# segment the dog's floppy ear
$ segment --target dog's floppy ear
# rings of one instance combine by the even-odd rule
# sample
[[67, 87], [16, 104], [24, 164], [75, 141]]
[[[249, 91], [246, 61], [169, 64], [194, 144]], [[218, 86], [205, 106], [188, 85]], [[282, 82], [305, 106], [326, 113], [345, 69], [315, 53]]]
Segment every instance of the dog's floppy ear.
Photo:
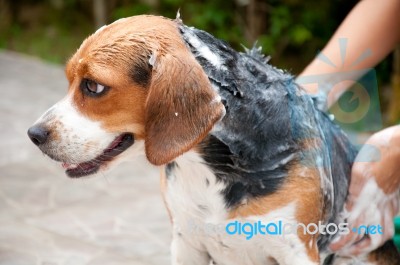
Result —
[[201, 67], [190, 53], [175, 51], [174, 53], [170, 53], [151, 58], [153, 66], [153, 71], [145, 108], [146, 119], [145, 120], [145, 148], [147, 158], [152, 164], [159, 165], [165, 164], [187, 151], [204, 138], [211, 129], [215, 122], [222, 118], [225, 110], [217, 93], [213, 90], [209, 81], [206, 75]]

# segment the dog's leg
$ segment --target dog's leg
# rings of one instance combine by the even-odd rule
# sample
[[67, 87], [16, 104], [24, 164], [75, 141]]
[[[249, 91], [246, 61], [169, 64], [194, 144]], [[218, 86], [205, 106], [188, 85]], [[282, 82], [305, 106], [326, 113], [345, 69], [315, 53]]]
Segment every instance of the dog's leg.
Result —
[[286, 257], [282, 258], [278, 258], [276, 259], [280, 265], [291, 265], [295, 264], [308, 265], [319, 265], [319, 262], [313, 261], [310, 258], [306, 257], [301, 257], [289, 255]]
[[320, 263], [319, 257], [318, 250], [316, 246], [311, 249], [307, 251], [304, 247], [299, 244], [295, 245], [288, 241], [286, 245], [282, 245], [277, 249], [275, 251], [273, 256], [279, 265], [319, 265]]
[[190, 242], [184, 239], [183, 235], [179, 234], [174, 234], [173, 237], [171, 247], [172, 265], [209, 265], [211, 260], [209, 255], [205, 249], [201, 249], [200, 246], [196, 247]]
[[318, 265], [321, 263], [313, 261], [307, 257], [286, 257], [281, 261], [280, 262], [277, 258], [279, 264], [282, 265], [291, 265], [295, 264], [308, 265]]

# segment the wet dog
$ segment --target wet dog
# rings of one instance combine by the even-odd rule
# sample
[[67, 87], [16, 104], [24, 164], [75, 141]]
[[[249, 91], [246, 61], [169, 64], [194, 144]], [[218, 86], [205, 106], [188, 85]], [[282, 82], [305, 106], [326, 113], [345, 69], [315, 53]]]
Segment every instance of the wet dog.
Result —
[[[344, 221], [342, 215], [350, 178], [351, 167], [356, 153], [343, 132], [323, 113], [315, 107], [315, 102], [294, 81], [293, 76], [268, 64], [256, 48], [243, 53], [234, 51], [229, 45], [205, 32], [185, 25], [178, 19], [174, 20], [153, 16], [138, 16], [119, 20], [102, 28], [86, 39], [67, 64], [66, 73], [69, 83], [68, 95], [47, 111], [28, 131], [29, 136], [42, 152], [63, 165], [67, 175], [74, 178], [89, 175], [108, 168], [117, 161], [143, 155], [162, 171], [161, 186], [173, 227], [172, 252], [172, 264], [199, 265], [213, 262], [218, 265], [271, 264], [305, 265], [310, 264], [399, 264], [399, 257], [391, 241], [367, 256], [345, 259], [329, 252], [327, 246], [339, 231], [307, 229], [313, 225], [337, 227]], [[280, 234], [270, 228], [294, 223], [298, 225], [293, 233]], [[227, 229], [210, 233], [200, 227], [221, 225]]]

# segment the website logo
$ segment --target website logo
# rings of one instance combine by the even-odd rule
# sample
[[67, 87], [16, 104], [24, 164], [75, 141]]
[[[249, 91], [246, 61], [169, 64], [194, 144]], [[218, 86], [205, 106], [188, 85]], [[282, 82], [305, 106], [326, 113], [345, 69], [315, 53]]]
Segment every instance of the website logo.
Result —
[[282, 220], [279, 220], [271, 222], [264, 222], [260, 220], [252, 222], [244, 222], [236, 220], [226, 223], [221, 223], [217, 224], [213, 223], [207, 223], [197, 222], [190, 220], [184, 227], [178, 227], [178, 231], [188, 233], [194, 235], [202, 235], [211, 236], [220, 235], [241, 236], [248, 240], [252, 239], [253, 237], [272, 236], [283, 237], [291, 235], [307, 234], [312, 235], [318, 234], [323, 235], [344, 235], [352, 233], [374, 235], [376, 234], [383, 235], [383, 228], [380, 224], [372, 225], [362, 225], [350, 228], [348, 223], [331, 223], [325, 224], [320, 221], [317, 223], [310, 223], [306, 224], [295, 222], [286, 222]]
[[334, 234], [345, 235], [351, 233], [364, 234], [368, 234], [372, 235], [377, 234], [383, 234], [383, 229], [381, 225], [368, 225], [370, 226], [361, 225], [358, 227], [354, 227], [350, 229], [348, 223], [340, 223], [336, 224], [334, 223], [324, 224], [319, 221], [318, 224], [312, 223], [307, 224], [292, 222], [294, 223], [279, 221], [275, 222], [263, 223], [262, 221], [252, 222], [254, 223], [234, 221], [227, 224], [225, 230], [228, 235], [244, 235], [247, 241], [258, 235], [287, 236], [287, 235], [308, 234], [313, 235], [317, 234], [326, 235], [336, 235]]

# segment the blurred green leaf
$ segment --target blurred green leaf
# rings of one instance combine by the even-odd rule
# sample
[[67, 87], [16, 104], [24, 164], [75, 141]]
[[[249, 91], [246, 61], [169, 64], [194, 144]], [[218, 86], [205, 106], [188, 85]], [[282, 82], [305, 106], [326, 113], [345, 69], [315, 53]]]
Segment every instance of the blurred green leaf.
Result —
[[141, 14], [150, 13], [151, 9], [151, 7], [145, 4], [130, 4], [132, 5], [122, 6], [124, 7], [119, 7], [112, 11], [111, 16], [113, 20], [116, 20], [121, 18], [128, 17]]
[[301, 45], [312, 38], [312, 33], [306, 28], [302, 25], [296, 25], [291, 28], [290, 33], [291, 39], [295, 45]]

